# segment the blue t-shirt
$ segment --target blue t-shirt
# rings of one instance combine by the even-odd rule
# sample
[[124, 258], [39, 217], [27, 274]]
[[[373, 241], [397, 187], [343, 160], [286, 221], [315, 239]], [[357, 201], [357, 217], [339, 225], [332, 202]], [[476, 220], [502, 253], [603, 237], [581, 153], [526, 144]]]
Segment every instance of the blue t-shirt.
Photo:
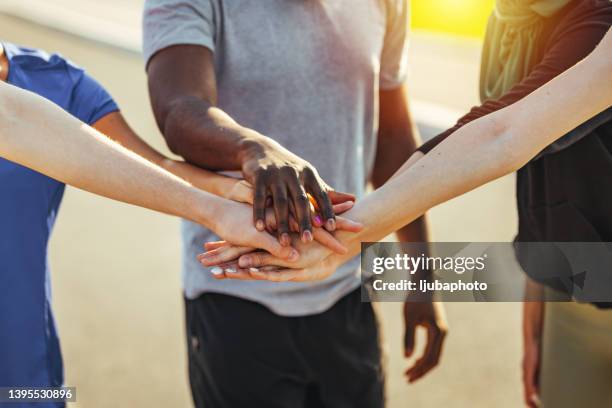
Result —
[[[49, 271], [47, 257], [47, 245], [64, 192], [65, 184], [30, 169], [0, 158], [0, 386], [61, 386], [63, 382], [63, 371], [60, 348], [51, 308]], [[9, 62], [8, 83], [43, 96], [87, 124], [92, 124], [119, 108], [104, 88], [81, 69], [59, 55], [50, 55], [44, 52], [3, 43]], [[36, 407], [62, 406], [62, 404], [36, 405]]]

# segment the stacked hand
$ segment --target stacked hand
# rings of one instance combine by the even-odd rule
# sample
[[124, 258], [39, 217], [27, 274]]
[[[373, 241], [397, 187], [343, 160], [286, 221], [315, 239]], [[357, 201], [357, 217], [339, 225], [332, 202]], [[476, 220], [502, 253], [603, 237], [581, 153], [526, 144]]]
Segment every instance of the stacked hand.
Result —
[[333, 205], [347, 201], [354, 201], [353, 195], [335, 192], [322, 180], [317, 171], [311, 164], [290, 152], [277, 143], [267, 138], [257, 138], [257, 141], [246, 141], [242, 149], [242, 172], [245, 178], [254, 188], [253, 212], [255, 224], [258, 230], [263, 231], [265, 227], [265, 212], [270, 199], [275, 215], [279, 238], [282, 245], [290, 245], [290, 216], [293, 215], [301, 238], [305, 243], [313, 240], [313, 222], [309, 194], [316, 204], [320, 220], [328, 232], [333, 232], [337, 227]]
[[[319, 203], [310, 194], [306, 194], [308, 210], [305, 218], [311, 223], [307, 228], [297, 220], [297, 214], [292, 211], [287, 214], [288, 232], [281, 232], [278, 211], [274, 206], [273, 200], [267, 199], [262, 216], [263, 230], [256, 219], [254, 228], [250, 218], [254, 211], [246, 205], [224, 200], [225, 204], [213, 229], [226, 241], [206, 243], [205, 247], [208, 252], [200, 256], [202, 263], [206, 266], [223, 265], [212, 270], [217, 279], [225, 279], [224, 270], [230, 271], [228, 277], [235, 279], [252, 279], [289, 280], [297, 270], [288, 270], [284, 268], [303, 268], [313, 265], [318, 260], [315, 256], [326, 257], [333, 253], [345, 254], [347, 250], [334, 236], [334, 232], [329, 232], [330, 220], [333, 220], [333, 230], [357, 232], [362, 229], [361, 224], [335, 215], [349, 210], [354, 204], [354, 196], [329, 190], [325, 194], [331, 205], [332, 216], [325, 221], [320, 211]], [[220, 180], [218, 191], [227, 199], [254, 205], [256, 194], [248, 181], [225, 177]], [[249, 275], [249, 273], [258, 271], [260, 264], [265, 275]], [[274, 239], [272, 234], [277, 235], [279, 240]], [[193, 183], [197, 185], [197, 179], [192, 179]], [[255, 216], [259, 218], [259, 212], [254, 212]], [[284, 273], [272, 274], [280, 270]], [[267, 265], [278, 265], [273, 268]], [[333, 272], [330, 267], [329, 273]]]
[[[334, 255], [329, 245], [325, 246], [320, 242], [303, 243], [298, 238], [297, 234], [292, 234], [292, 244], [301, 255], [298, 259], [286, 259], [268, 251], [260, 251], [223, 241], [206, 243], [204, 247], [207, 252], [201, 254], [197, 257], [204, 266], [213, 267], [212, 271], [216, 279], [265, 280], [276, 282], [321, 280], [331, 275], [342, 262], [340, 257]], [[353, 232], [358, 232], [362, 226], [352, 222], [338, 217], [338, 228]], [[344, 253], [340, 251], [335, 252], [339, 255]]]

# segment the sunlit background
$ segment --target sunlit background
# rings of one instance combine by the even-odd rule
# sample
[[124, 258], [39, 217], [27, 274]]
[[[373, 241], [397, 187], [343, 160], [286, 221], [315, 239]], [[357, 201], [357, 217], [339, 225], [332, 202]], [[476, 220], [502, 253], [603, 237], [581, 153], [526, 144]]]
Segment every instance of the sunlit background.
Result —
[[487, 20], [493, 8], [494, 0], [422, 0], [411, 2], [412, 20], [411, 24], [414, 29], [432, 31], [455, 35], [475, 37], [482, 37], [484, 34]]

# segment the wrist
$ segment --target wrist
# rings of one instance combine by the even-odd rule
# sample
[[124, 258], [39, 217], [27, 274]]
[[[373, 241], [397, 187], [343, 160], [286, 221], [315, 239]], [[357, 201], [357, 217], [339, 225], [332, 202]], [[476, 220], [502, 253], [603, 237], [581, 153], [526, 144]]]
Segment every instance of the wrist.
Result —
[[192, 216], [191, 220], [213, 231], [217, 231], [218, 214], [222, 211], [222, 207], [223, 199], [212, 194], [194, 188], [195, 199], [190, 200], [191, 205], [190, 212]]
[[277, 142], [251, 129], [246, 129], [243, 133], [244, 137], [240, 142], [238, 146], [238, 159], [242, 165], [249, 160], [257, 159], [261, 159], [267, 156], [270, 151], [277, 150], [280, 146]]
[[237, 159], [242, 165], [249, 160], [263, 158], [266, 154], [266, 152], [269, 148], [269, 139], [255, 131], [246, 128], [241, 133], [243, 134], [243, 138], [239, 143], [237, 151], [238, 156]]

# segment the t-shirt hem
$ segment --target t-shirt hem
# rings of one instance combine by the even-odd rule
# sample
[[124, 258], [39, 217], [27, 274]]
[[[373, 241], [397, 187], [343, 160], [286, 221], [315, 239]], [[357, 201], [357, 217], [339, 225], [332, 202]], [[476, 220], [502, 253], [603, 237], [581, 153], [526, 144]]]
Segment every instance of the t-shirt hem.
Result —
[[386, 82], [382, 83], [382, 81], [379, 85], [379, 89], [387, 91], [388, 90], [392, 90], [397, 89], [404, 85], [406, 81], [402, 80], [403, 81], [390, 82]]
[[89, 126], [93, 125], [98, 121], [104, 117], [110, 114], [115, 112], [119, 112], [120, 110], [117, 104], [113, 101], [107, 106], [106, 106], [101, 110], [94, 115], [92, 117], [88, 124]]
[[209, 49], [213, 54], [215, 50], [215, 46], [212, 39], [206, 39], [194, 40], [193, 38], [185, 37], [179, 37], [161, 41], [150, 47], [143, 47], [143, 55], [145, 63], [145, 67], [147, 67], [152, 57], [159, 52], [167, 48], [172, 46], [183, 45], [193, 45], [202, 46]]
[[238, 294], [229, 290], [225, 290], [217, 288], [206, 289], [198, 291], [191, 297], [184, 288], [184, 297], [189, 300], [194, 300], [207, 293], [213, 293], [231, 296], [257, 303], [267, 308], [274, 314], [285, 317], [298, 317], [314, 315], [323, 313], [330, 309], [345, 296], [361, 286], [361, 282], [357, 279], [355, 282], [341, 289], [325, 301], [315, 305], [302, 303], [303, 306], [311, 306], [309, 307], [296, 307], [296, 303], [282, 302], [264, 301], [260, 298], [243, 293]]

